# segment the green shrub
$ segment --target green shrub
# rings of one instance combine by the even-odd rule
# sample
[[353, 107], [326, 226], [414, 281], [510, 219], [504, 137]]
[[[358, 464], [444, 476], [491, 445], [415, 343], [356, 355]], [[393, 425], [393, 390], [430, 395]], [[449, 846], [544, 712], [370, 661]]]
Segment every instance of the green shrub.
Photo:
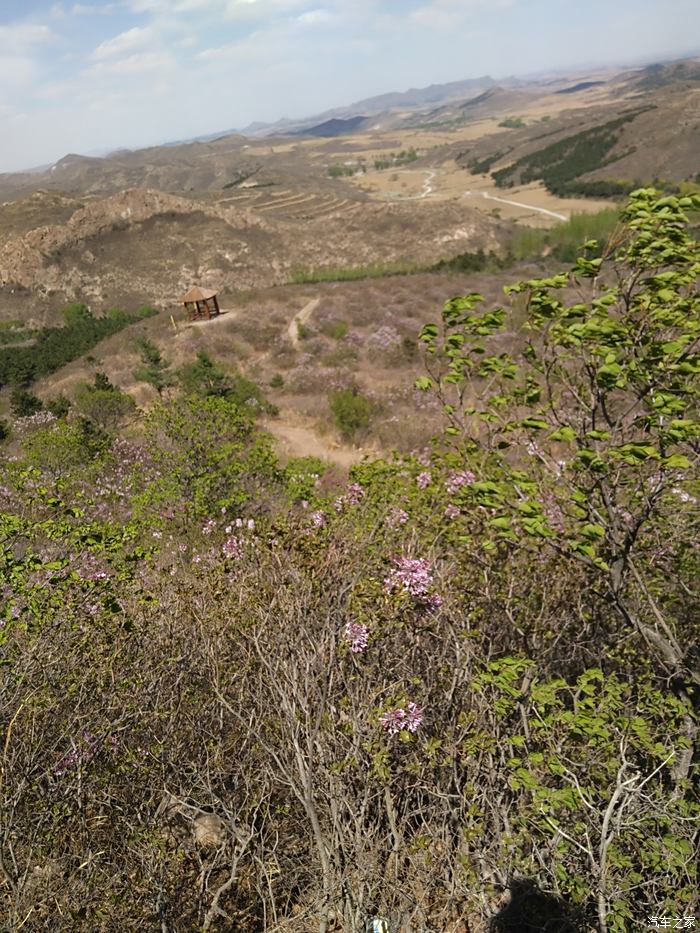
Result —
[[114, 431], [121, 421], [136, 411], [136, 403], [132, 397], [118, 388], [113, 386], [109, 388], [99, 388], [94, 385], [82, 384], [75, 390], [74, 404], [76, 411], [85, 418], [93, 422], [100, 428], [107, 431]]
[[144, 338], [137, 342], [139, 352], [142, 364], [134, 371], [134, 378], [147, 383], [161, 395], [165, 389], [173, 385], [175, 378], [170, 369], [170, 364], [162, 355], [158, 347], [151, 341]]
[[12, 391], [10, 399], [11, 413], [16, 418], [21, 418], [28, 417], [42, 410], [44, 405], [39, 398], [21, 387], [17, 387]]
[[337, 340], [341, 340], [348, 334], [349, 326], [347, 322], [343, 320], [332, 320], [330, 321], [326, 321], [321, 324], [319, 329], [324, 335]]
[[177, 373], [180, 384], [185, 393], [205, 398], [214, 397], [224, 398], [252, 414], [266, 413], [272, 415], [277, 414], [277, 408], [266, 400], [259, 386], [237, 372], [229, 373], [212, 360], [205, 351], [199, 351], [195, 361], [180, 368]]
[[59, 395], [49, 400], [45, 404], [45, 408], [55, 416], [56, 418], [61, 419], [66, 417], [71, 407], [71, 401], [65, 394], [59, 394]]
[[66, 306], [61, 312], [63, 318], [66, 326], [70, 327], [94, 320], [88, 306], [82, 303], [74, 303]]
[[574, 262], [585, 244], [592, 240], [597, 241], [597, 246], [588, 252], [592, 257], [600, 256], [607, 241], [619, 223], [620, 213], [616, 208], [608, 208], [594, 213], [572, 213], [570, 219], [547, 230], [527, 227], [518, 227], [510, 247], [516, 260], [530, 259], [539, 257], [548, 249], [559, 262]]
[[293, 284], [312, 284], [322, 282], [349, 281], [415, 274], [429, 270], [429, 266], [409, 260], [399, 260], [394, 262], [376, 263], [353, 267], [329, 267], [312, 269], [298, 268], [293, 271], [292, 278]]
[[50, 374], [69, 362], [84, 354], [105, 338], [117, 333], [138, 319], [120, 311], [113, 311], [100, 318], [94, 318], [84, 304], [73, 304], [62, 310], [66, 326], [43, 328], [35, 333], [33, 342], [30, 346], [10, 347], [0, 347], [0, 386], [8, 383], [26, 386], [36, 379]]
[[353, 440], [361, 433], [367, 430], [369, 426], [374, 407], [369, 400], [360, 394], [359, 390], [354, 388], [340, 390], [331, 394], [329, 402], [335, 426], [345, 440]]

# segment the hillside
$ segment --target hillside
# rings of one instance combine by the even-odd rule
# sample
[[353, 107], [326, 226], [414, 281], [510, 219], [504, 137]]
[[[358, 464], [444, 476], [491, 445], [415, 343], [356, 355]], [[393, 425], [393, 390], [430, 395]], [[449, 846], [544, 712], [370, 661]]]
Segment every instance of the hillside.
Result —
[[[13, 345], [17, 324], [0, 328], [0, 360], [41, 363], [11, 386], [11, 415], [0, 422], [0, 686], [1, 914], [7, 933], [193, 933], [364, 933], [372, 925], [403, 933], [511, 933], [522, 930], [618, 933], [643, 916], [693, 918], [698, 911], [698, 711], [700, 707], [698, 557], [700, 346], [700, 247], [688, 217], [700, 213], [700, 197], [661, 197], [644, 188], [625, 205], [612, 245], [552, 266], [552, 256], [514, 267], [504, 296], [504, 274], [475, 269], [486, 257], [465, 256], [463, 270], [263, 289], [211, 321], [174, 327], [161, 312], [95, 314], [78, 302], [62, 310], [60, 327], [40, 328]], [[103, 221], [138, 217], [129, 233], [169, 215], [197, 225], [187, 199], [139, 190], [85, 204], [62, 223], [63, 202], [50, 200], [57, 221], [42, 237], [104, 239]], [[382, 454], [332, 463], [307, 449], [279, 457], [271, 432], [288, 414], [314, 393], [349, 451], [381, 419], [386, 446]], [[398, 372], [403, 392], [385, 391]], [[414, 432], [422, 421], [433, 441]]]
[[[52, 195], [32, 196], [26, 209], [20, 201], [0, 209], [0, 216], [22, 217], [26, 225], [29, 210], [36, 211], [41, 200], [64, 206], [63, 222], [38, 227], [0, 241], [0, 314], [4, 298], [11, 299], [11, 316], [16, 316], [15, 289], [23, 291], [25, 306], [29, 294], [59, 302], [88, 299], [95, 307], [130, 306], [147, 302], [178, 312], [177, 299], [196, 281], [226, 291], [290, 282], [294, 268], [325, 266], [331, 256], [337, 265], [357, 266], [371, 262], [411, 261], [430, 263], [463, 249], [465, 241], [473, 248], [494, 249], [498, 244], [499, 222], [451, 203], [430, 204], [421, 209], [421, 230], [412, 223], [415, 212], [411, 205], [371, 203], [330, 184], [326, 193], [274, 188], [252, 189], [237, 196], [197, 200], [145, 189], [132, 189], [107, 197], [78, 202]], [[461, 230], [460, 237], [450, 241], [451, 232]], [[303, 222], [303, 236], [297, 233], [299, 222]], [[69, 205], [75, 208], [65, 220]]]
[[[700, 528], [700, 182], [697, 164], [700, 92], [692, 61], [644, 69], [596, 69], [495, 82], [490, 77], [381, 96], [304, 121], [169, 145], [93, 158], [71, 153], [45, 170], [0, 176], [0, 933], [533, 933], [621, 933], [658, 918], [688, 922], [700, 909], [700, 700], [698, 532]], [[193, 285], [216, 294], [218, 315], [191, 320], [180, 299]]]

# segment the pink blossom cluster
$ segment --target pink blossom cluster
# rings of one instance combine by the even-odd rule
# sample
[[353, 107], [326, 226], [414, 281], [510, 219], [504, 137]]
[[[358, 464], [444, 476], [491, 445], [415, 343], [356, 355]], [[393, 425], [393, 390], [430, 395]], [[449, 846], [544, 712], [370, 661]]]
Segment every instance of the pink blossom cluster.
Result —
[[345, 633], [346, 637], [350, 643], [350, 650], [354, 653], [361, 653], [367, 648], [368, 644], [369, 631], [366, 625], [348, 622], [345, 629]]
[[400, 345], [401, 341], [401, 336], [395, 328], [388, 325], [384, 325], [369, 335], [367, 339], [367, 346], [372, 349], [387, 350]]
[[430, 471], [424, 471], [419, 473], [417, 477], [416, 482], [419, 488], [424, 489], [430, 485], [432, 481], [432, 477]]
[[452, 471], [448, 476], [445, 483], [446, 488], [449, 494], [455, 495], [462, 487], [472, 485], [476, 478], [473, 472], [467, 470], [462, 471]]
[[137, 487], [143, 487], [161, 476], [161, 471], [157, 469], [148, 452], [144, 447], [120, 438], [113, 442], [109, 461], [101, 475], [99, 481], [91, 490], [98, 496], [105, 499], [114, 499], [123, 503], [127, 501]]
[[346, 494], [336, 499], [334, 505], [336, 511], [341, 512], [347, 507], [358, 505], [365, 495], [365, 491], [361, 485], [357, 483], [348, 484]]
[[389, 513], [387, 517], [387, 523], [390, 527], [395, 528], [406, 524], [409, 519], [409, 515], [405, 510], [395, 506]]
[[453, 504], [448, 504], [443, 515], [450, 520], [453, 520], [457, 518], [461, 515], [461, 511], [459, 507]]
[[322, 511], [318, 510], [311, 513], [310, 517], [313, 527], [317, 528], [321, 528], [325, 527], [326, 523], [326, 514]]
[[357, 347], [361, 347], [364, 343], [364, 338], [363, 334], [359, 331], [354, 329], [347, 332], [344, 340], [351, 345]]
[[442, 597], [438, 594], [430, 591], [434, 583], [429, 561], [425, 559], [415, 559], [404, 557], [393, 558], [396, 568], [389, 573], [384, 582], [385, 591], [390, 594], [399, 592], [408, 596], [418, 605], [431, 611], [436, 611], [442, 604]]
[[542, 501], [545, 515], [550, 525], [560, 532], [564, 530], [564, 514], [560, 505], [554, 495], [550, 492], [542, 493]]
[[397, 708], [387, 712], [380, 717], [379, 721], [390, 736], [394, 735], [404, 730], [412, 733], [416, 733], [423, 723], [424, 715], [424, 711], [414, 702], [408, 702], [406, 708]]
[[243, 555], [242, 545], [240, 539], [234, 536], [230, 536], [224, 543], [222, 547], [222, 551], [225, 558], [232, 560], [240, 560]]
[[41, 410], [36, 412], [32, 415], [19, 418], [14, 421], [14, 428], [19, 432], [35, 429], [43, 427], [47, 427], [56, 423], [58, 418], [49, 411]]
[[110, 574], [107, 568], [92, 554], [86, 553], [81, 555], [76, 567], [75, 571], [80, 580], [96, 582], [109, 579]]
[[230, 534], [234, 528], [239, 529], [246, 529], [252, 532], [255, 528], [255, 522], [253, 518], [245, 520], [241, 518], [236, 518], [234, 522], [226, 526], [224, 530], [226, 534]]
[[53, 771], [57, 777], [62, 776], [75, 769], [80, 765], [85, 765], [94, 758], [103, 742], [87, 730], [83, 730], [78, 737], [78, 742], [72, 740], [72, 749], [64, 755], [54, 767]]

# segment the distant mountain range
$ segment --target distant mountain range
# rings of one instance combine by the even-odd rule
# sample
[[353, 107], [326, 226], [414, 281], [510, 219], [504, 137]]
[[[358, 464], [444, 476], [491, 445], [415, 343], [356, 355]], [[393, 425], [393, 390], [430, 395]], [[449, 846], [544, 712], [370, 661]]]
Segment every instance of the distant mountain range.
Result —
[[305, 129], [314, 129], [332, 120], [344, 120], [375, 115], [398, 109], [410, 110], [476, 95], [494, 86], [496, 82], [489, 75], [442, 84], [435, 84], [422, 88], [412, 88], [404, 92], [391, 92], [357, 101], [349, 105], [338, 107], [309, 117], [294, 120], [285, 118], [271, 123], [254, 122], [241, 129], [212, 134], [206, 137], [197, 137], [202, 141], [208, 141], [227, 134], [236, 132], [249, 137], [296, 134]]

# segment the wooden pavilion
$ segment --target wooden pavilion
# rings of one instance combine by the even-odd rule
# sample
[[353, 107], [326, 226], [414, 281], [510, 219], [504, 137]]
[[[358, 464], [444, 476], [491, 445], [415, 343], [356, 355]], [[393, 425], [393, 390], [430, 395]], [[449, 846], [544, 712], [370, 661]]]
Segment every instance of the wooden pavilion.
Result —
[[217, 298], [217, 294], [215, 291], [195, 286], [186, 293], [181, 300], [185, 306], [190, 321], [206, 319], [207, 320], [220, 314], [220, 310]]

